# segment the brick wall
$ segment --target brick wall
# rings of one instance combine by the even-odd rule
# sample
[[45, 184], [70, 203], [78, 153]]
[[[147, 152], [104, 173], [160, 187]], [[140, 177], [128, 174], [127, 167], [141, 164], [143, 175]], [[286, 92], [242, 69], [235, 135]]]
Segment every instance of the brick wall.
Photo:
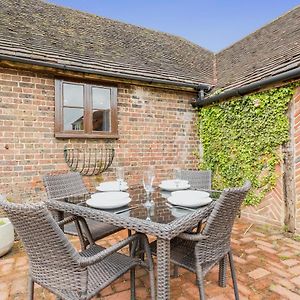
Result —
[[[62, 154], [65, 144], [73, 145], [80, 147], [88, 145], [99, 145], [105, 142], [101, 139], [85, 140], [54, 139], [54, 78], [47, 75], [9, 69], [0, 69], [0, 192], [18, 201], [28, 198], [38, 198], [44, 193], [41, 179], [43, 175], [49, 172], [68, 170]], [[112, 167], [101, 177], [85, 177], [86, 182], [91, 188], [100, 180], [114, 178], [114, 166], [121, 165], [125, 166], [126, 178], [130, 184], [141, 183], [141, 173], [145, 166], [155, 165], [157, 175], [156, 182], [169, 176], [173, 167], [190, 168], [196, 168], [197, 160], [192, 152], [199, 150], [196, 135], [196, 114], [188, 102], [197, 95], [193, 93], [121, 84], [118, 87], [119, 140], [111, 140], [116, 150], [116, 155]]]

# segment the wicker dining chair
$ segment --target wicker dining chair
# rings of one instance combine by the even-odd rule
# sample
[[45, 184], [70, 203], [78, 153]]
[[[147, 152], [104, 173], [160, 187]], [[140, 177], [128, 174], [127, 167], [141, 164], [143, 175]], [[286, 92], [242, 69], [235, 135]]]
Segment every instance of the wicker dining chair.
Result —
[[[191, 187], [191, 189], [196, 189], [207, 190], [212, 191], [212, 171], [210, 170], [189, 170], [181, 169], [177, 171], [176, 177], [183, 180], [187, 180], [189, 183]], [[203, 220], [197, 224], [196, 229], [197, 232], [200, 232], [202, 225], [205, 220]], [[178, 266], [175, 265], [174, 268], [173, 276], [178, 278]]]
[[[237, 283], [230, 243], [232, 229], [235, 218], [246, 195], [251, 185], [248, 180], [243, 187], [237, 188], [225, 189], [220, 196], [207, 220], [206, 225], [201, 233], [183, 233], [178, 237], [171, 240], [171, 262], [176, 265], [184, 268], [192, 272], [196, 273], [200, 297], [201, 300], [205, 300], [204, 285], [203, 281], [204, 277], [213, 266], [219, 263], [219, 286], [226, 287], [226, 273], [227, 257], [228, 255], [234, 289], [235, 299], [238, 300], [239, 298]], [[155, 242], [151, 244], [153, 254], [156, 254], [156, 245]]]
[[211, 190], [212, 182], [212, 174], [211, 170], [199, 170], [201, 171], [195, 170], [178, 170], [177, 177], [184, 180], [188, 180], [189, 184], [190, 184], [192, 189], [200, 189]]
[[[49, 200], [54, 199], [60, 199], [62, 200], [67, 199], [70, 201], [76, 202], [85, 201], [90, 194], [85, 185], [80, 174], [76, 172], [67, 172], [69, 173], [50, 175], [52, 174], [46, 175], [43, 178], [44, 183]], [[88, 219], [76, 218], [74, 222], [68, 222], [64, 227], [64, 232], [71, 235], [78, 235], [81, 241], [83, 249], [85, 247], [86, 241], [82, 241], [84, 235], [87, 235], [87, 227], [93, 241], [96, 241], [123, 229], [112, 225]], [[62, 217], [58, 215], [60, 213], [53, 212], [55, 219], [60, 220]], [[81, 221], [82, 226], [80, 227], [80, 222], [78, 222], [78, 219]], [[82, 227], [84, 227], [82, 231]]]
[[[95, 244], [91, 245], [88, 249], [78, 253], [63, 233], [58, 224], [46, 208], [45, 204], [16, 204], [8, 202], [0, 197], [0, 206], [6, 213], [12, 223], [23, 243], [26, 251], [29, 257], [30, 266], [29, 285], [29, 295], [28, 299], [32, 300], [34, 297], [34, 282], [47, 289], [58, 297], [58, 299], [75, 300], [79, 300], [90, 299], [122, 275], [129, 271], [131, 276], [131, 299], [135, 299], [135, 267], [140, 266], [148, 269], [150, 276], [151, 299], [155, 299], [153, 264], [149, 244], [147, 238], [144, 234], [135, 234], [119, 242], [108, 248], [104, 248]], [[143, 261], [135, 255], [136, 244], [142, 244], [147, 255], [147, 259]], [[128, 245], [131, 245], [131, 256], [116, 252]]]

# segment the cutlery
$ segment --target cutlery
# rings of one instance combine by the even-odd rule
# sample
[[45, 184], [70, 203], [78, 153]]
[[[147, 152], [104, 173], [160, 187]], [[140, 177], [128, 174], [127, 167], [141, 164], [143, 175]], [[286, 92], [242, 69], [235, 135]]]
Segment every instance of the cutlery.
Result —
[[186, 210], [194, 212], [196, 210], [194, 209], [178, 205], [174, 205], [167, 203], [165, 204], [170, 208], [177, 208]]
[[126, 212], [134, 209], [138, 207], [138, 205], [135, 205], [137, 206], [133, 206], [125, 209], [120, 210], [115, 212], [115, 214], [118, 214]]

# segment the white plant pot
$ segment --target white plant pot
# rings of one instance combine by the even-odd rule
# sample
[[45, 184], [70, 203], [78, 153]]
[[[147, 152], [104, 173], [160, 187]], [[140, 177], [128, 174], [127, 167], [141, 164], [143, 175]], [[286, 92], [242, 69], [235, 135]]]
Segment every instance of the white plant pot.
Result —
[[0, 257], [9, 252], [13, 245], [14, 241], [14, 231], [13, 226], [9, 220], [8, 218], [0, 218], [0, 220], [5, 222], [5, 224], [1, 225], [0, 226]]

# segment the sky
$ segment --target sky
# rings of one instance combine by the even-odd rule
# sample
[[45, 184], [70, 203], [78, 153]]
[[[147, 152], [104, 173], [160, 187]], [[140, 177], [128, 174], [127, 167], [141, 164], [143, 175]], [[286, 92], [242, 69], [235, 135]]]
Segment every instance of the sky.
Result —
[[105, 17], [144, 27], [177, 35], [185, 38], [199, 45], [212, 51], [217, 52], [229, 46], [233, 43], [292, 9], [296, 6], [300, 5], [300, 1], [288, 0], [253, 0], [249, 1], [237, 0], [45, 0], [48, 2], [84, 11]]

